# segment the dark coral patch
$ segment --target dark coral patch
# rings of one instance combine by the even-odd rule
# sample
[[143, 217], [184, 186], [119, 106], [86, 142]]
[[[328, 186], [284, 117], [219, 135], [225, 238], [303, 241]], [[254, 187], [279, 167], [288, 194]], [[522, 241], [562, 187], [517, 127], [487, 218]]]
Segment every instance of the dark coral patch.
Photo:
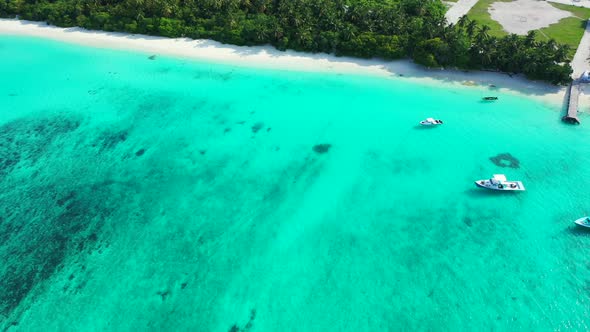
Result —
[[262, 122], [259, 122], [255, 123], [252, 127], [252, 129], [251, 127], [253, 133], [257, 133], [264, 125], [264, 123]]
[[57, 205], [61, 207], [62, 206], [67, 202], [75, 197], [75, 193], [76, 192], [72, 191], [65, 196], [57, 200]]
[[76, 130], [81, 125], [79, 120], [70, 116], [58, 115], [57, 116], [45, 118], [42, 117], [18, 119], [0, 126], [0, 178], [5, 175], [13, 171], [18, 164], [26, 160], [31, 165], [36, 163], [41, 157], [47, 153], [51, 144], [64, 135]]
[[27, 256], [33, 255], [35, 266], [27, 266], [21, 263], [17, 265], [10, 264], [0, 283], [0, 287], [4, 290], [0, 295], [0, 314], [7, 315], [15, 308], [16, 308], [35, 286], [39, 280], [46, 280], [58, 269], [62, 266], [67, 248], [68, 240], [63, 236], [55, 234], [44, 239], [44, 241], [38, 244], [45, 248], [39, 248], [30, 253], [26, 253]]
[[471, 227], [473, 223], [472, 219], [469, 217], [463, 217], [463, 221], [466, 226]]
[[250, 330], [253, 326], [253, 323], [256, 317], [256, 310], [252, 309], [250, 313], [250, 316], [248, 322], [241, 328], [236, 324], [232, 325], [228, 331], [229, 332], [246, 332]]
[[100, 134], [98, 138], [98, 144], [94, 144], [100, 146], [100, 150], [101, 152], [105, 150], [113, 149], [121, 143], [127, 140], [129, 134], [127, 130], [120, 130], [118, 131], [106, 131]]
[[488, 158], [497, 166], [502, 167], [506, 167], [518, 169], [520, 167], [520, 163], [518, 159], [508, 153], [501, 153], [496, 156]]
[[[11, 192], [10, 198], [0, 202], [0, 211], [11, 209], [15, 211], [7, 220], [0, 220], [0, 238], [10, 256], [0, 257], [6, 269], [0, 270], [0, 317], [9, 317], [24, 300], [36, 292], [33, 291], [43, 286], [57, 272], [61, 270], [70, 259], [80, 255], [96, 246], [100, 229], [113, 210], [113, 204], [118, 204], [118, 198], [108, 186], [78, 189], [74, 192], [67, 189], [74, 186], [70, 183], [60, 183], [64, 189], [59, 191], [53, 187], [43, 186], [32, 190], [25, 195], [17, 190]], [[43, 222], [30, 222], [30, 220], [43, 220]], [[28, 239], [24, 243], [18, 239]], [[64, 206], [57, 210], [55, 206]]]
[[144, 154], [146, 150], [145, 149], [141, 149], [137, 151], [136, 151], [135, 155], [139, 157], [140, 156], [144, 155]]
[[170, 292], [168, 291], [159, 291], [155, 294], [160, 295], [161, 299], [161, 300], [163, 303], [170, 294]]
[[313, 151], [319, 154], [323, 154], [328, 152], [330, 150], [331, 146], [331, 144], [318, 144], [313, 147]]
[[155, 60], [157, 56], [156, 55], [152, 55], [147, 58], [150, 60]]

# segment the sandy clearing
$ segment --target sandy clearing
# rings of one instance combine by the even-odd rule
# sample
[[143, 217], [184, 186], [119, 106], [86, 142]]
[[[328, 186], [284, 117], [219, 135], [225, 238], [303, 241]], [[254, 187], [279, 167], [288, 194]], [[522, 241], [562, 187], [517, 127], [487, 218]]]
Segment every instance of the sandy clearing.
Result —
[[511, 2], [495, 2], [490, 6], [489, 10], [491, 18], [501, 24], [505, 31], [521, 35], [525, 35], [530, 31], [546, 27], [564, 18], [572, 16], [570, 12], [558, 9], [548, 3], [543, 1], [527, 0], [518, 0]]

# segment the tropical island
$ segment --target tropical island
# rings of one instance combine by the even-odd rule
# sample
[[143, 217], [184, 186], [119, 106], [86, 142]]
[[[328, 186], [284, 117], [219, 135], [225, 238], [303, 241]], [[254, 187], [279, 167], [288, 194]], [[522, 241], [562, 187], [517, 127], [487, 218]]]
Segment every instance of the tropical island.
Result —
[[[0, 331], [81, 331], [146, 330], [251, 332], [304, 331], [590, 330], [588, 317], [590, 268], [585, 249], [590, 246], [590, 195], [580, 180], [590, 176], [590, 160], [589, 97], [590, 0], [575, 4], [572, 0], [462, 0], [452, 1], [147, 0], [0, 0], [0, 155]], [[559, 121], [567, 104], [564, 121], [583, 124], [575, 129]]]
[[195, 39], [210, 39], [229, 44], [250, 46], [270, 44], [280, 50], [292, 49], [297, 51], [330, 53], [339, 56], [349, 56], [363, 58], [380, 58], [388, 60], [408, 58], [419, 64], [434, 68], [455, 68], [465, 70], [501, 71], [511, 74], [522, 74], [530, 79], [541, 80], [559, 85], [571, 82], [572, 43], [561, 43], [552, 38], [541, 38], [533, 31], [525, 36], [499, 33], [495, 26], [473, 13], [463, 16], [454, 24], [449, 24], [445, 18], [446, 6], [441, 0], [356, 0], [334, 1], [299, 0], [295, 1], [243, 0], [180, 1], [176, 0], [153, 1], [137, 0], [90, 2], [71, 0], [51, 1], [0, 1], [0, 17], [46, 22], [61, 27], [77, 26], [88, 29], [174, 37], [187, 37]]

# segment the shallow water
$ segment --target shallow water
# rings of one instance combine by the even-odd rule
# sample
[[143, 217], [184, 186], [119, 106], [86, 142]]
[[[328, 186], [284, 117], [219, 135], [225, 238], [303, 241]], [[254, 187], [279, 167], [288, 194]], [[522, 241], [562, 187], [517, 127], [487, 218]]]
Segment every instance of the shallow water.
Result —
[[[590, 329], [590, 295], [590, 233], [574, 226], [572, 220], [590, 213], [590, 193], [586, 189], [590, 172], [590, 132], [585, 124], [570, 127], [559, 122], [560, 112], [530, 99], [473, 88], [433, 88], [398, 79], [253, 69], [82, 47], [34, 39], [1, 36], [0, 47], [0, 330], [134, 330], [251, 331], [502, 330]], [[472, 181], [488, 177], [497, 172], [524, 182], [527, 192], [500, 194], [476, 189]], [[518, 160], [518, 168], [497, 166], [490, 158], [505, 153]], [[438, 128], [418, 128], [417, 123], [430, 115], [446, 121]], [[481, 103], [482, 95], [499, 95], [499, 102]]]

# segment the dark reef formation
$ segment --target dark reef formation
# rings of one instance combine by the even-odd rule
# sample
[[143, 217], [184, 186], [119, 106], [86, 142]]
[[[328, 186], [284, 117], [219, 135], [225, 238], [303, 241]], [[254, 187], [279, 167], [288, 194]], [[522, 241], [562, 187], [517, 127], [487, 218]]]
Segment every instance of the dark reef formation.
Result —
[[93, 144], [93, 146], [98, 146], [101, 152], [107, 150], [113, 149], [119, 144], [127, 140], [129, 134], [127, 130], [107, 130], [102, 133], [98, 138], [96, 143]]
[[[0, 126], [0, 178], [4, 195], [0, 203], [0, 259], [4, 266], [0, 273], [0, 322], [14, 316], [14, 310], [37, 293], [51, 277], [69, 263], [78, 264], [79, 272], [84, 270], [82, 258], [101, 246], [100, 235], [104, 222], [121, 202], [116, 183], [112, 182], [84, 184], [85, 175], [74, 173], [70, 176], [52, 172], [59, 170], [63, 159], [62, 147], [66, 143], [79, 149], [92, 149], [78, 144], [81, 119], [72, 114], [58, 114], [47, 117], [21, 118]], [[117, 133], [101, 137], [100, 142], [101, 150], [112, 148], [126, 139], [126, 133]], [[71, 274], [69, 281], [75, 283], [81, 273]], [[82, 287], [85, 283], [82, 279], [74, 289]]]
[[328, 152], [332, 146], [331, 144], [318, 144], [314, 146], [313, 147], [313, 151], [319, 154], [323, 154]]
[[257, 133], [264, 125], [264, 123], [262, 122], [259, 122], [255, 123], [252, 127], [252, 129], [251, 127], [253, 133]]
[[501, 153], [496, 156], [488, 158], [497, 166], [502, 167], [506, 167], [518, 169], [520, 167], [520, 163], [518, 159], [513, 156], [509, 153]]
[[[310, 151], [304, 152], [308, 157], [292, 162], [270, 175], [278, 180], [270, 182], [246, 171], [243, 176], [223, 178], [239, 162], [247, 167], [249, 159], [236, 160], [236, 156], [224, 153], [207, 134], [185, 136], [181, 130], [177, 136], [168, 137], [158, 146], [145, 128], [154, 129], [154, 124], [175, 124], [170, 118], [179, 114], [170, 112], [175, 104], [168, 99], [151, 96], [138, 102], [137, 111], [129, 110], [127, 99], [121, 107], [127, 116], [108, 122], [102, 117], [97, 121], [77, 113], [42, 111], [30, 117], [13, 120], [0, 126], [0, 247], [0, 331], [13, 328], [11, 324], [25, 325], [24, 314], [51, 290], [50, 300], [65, 296], [85, 304], [83, 297], [96, 293], [96, 282], [100, 280], [100, 267], [106, 257], [132, 255], [141, 256], [135, 253], [119, 252], [122, 244], [118, 240], [136, 230], [149, 231], [152, 220], [171, 220], [179, 216], [200, 219], [200, 224], [192, 229], [184, 226], [178, 228], [178, 232], [185, 232], [176, 243], [167, 242], [161, 247], [163, 255], [170, 254], [177, 258], [177, 247], [187, 247], [187, 253], [173, 262], [154, 266], [155, 274], [166, 275], [170, 282], [159, 284], [133, 296], [151, 296], [162, 306], [173, 306], [184, 297], [201, 294], [201, 285], [228, 281], [232, 276], [197, 272], [204, 267], [213, 271], [228, 271], [240, 262], [223, 260], [203, 263], [210, 246], [223, 238], [245, 207], [255, 204], [260, 208], [255, 216], [265, 216], [274, 211], [285, 198], [294, 184], [302, 188], [311, 187], [323, 167], [323, 160]], [[233, 238], [229, 257], [237, 257], [245, 248], [249, 248], [258, 225], [253, 222], [249, 230]], [[187, 190], [196, 202], [188, 213], [171, 204], [170, 191]], [[237, 321], [227, 321], [223, 328], [239, 331], [252, 331], [257, 310]], [[263, 135], [269, 126], [249, 120], [243, 129], [249, 135]], [[176, 273], [168, 269], [170, 265], [187, 267], [187, 277], [177, 278]], [[195, 307], [186, 310], [207, 312], [207, 304], [195, 300]], [[167, 317], [154, 319], [158, 325], [183, 315], [167, 313]], [[211, 192], [224, 192], [219, 197], [219, 204], [209, 205]], [[313, 149], [318, 153], [327, 153], [331, 144], [320, 144]], [[218, 324], [204, 314], [200, 319], [203, 326]], [[217, 111], [212, 111], [206, 124], [217, 123]], [[224, 125], [218, 125], [214, 130], [221, 137]], [[181, 187], [169, 187], [170, 183], [181, 183]], [[159, 154], [171, 155], [171, 158], [158, 158]], [[159, 247], [159, 237], [151, 239]], [[279, 150], [279, 146], [269, 145], [270, 149]]]
[[246, 332], [250, 330], [253, 326], [253, 323], [256, 317], [256, 310], [252, 309], [250, 313], [250, 316], [248, 321], [243, 327], [239, 327], [237, 324], [232, 325], [228, 331], [229, 332]]
[[49, 119], [19, 119], [8, 123], [0, 127], [0, 180], [4, 176], [12, 171], [18, 164], [27, 162], [34, 163], [38, 161], [52, 143], [61, 136], [69, 133], [77, 129], [80, 125], [80, 121], [76, 119], [70, 119], [59, 115], [55, 118]]
[[472, 227], [473, 223], [472, 217], [471, 219], [469, 216], [466, 216], [462, 218], [463, 223], [467, 226], [470, 227]]

